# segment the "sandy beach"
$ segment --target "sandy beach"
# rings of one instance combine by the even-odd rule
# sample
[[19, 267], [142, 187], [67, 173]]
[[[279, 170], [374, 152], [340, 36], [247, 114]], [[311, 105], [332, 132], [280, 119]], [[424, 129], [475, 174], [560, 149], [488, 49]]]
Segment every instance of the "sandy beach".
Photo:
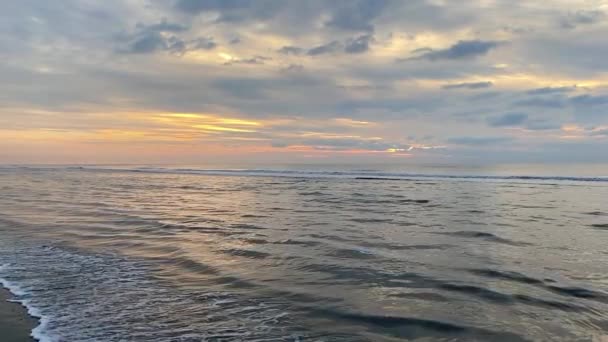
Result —
[[37, 324], [37, 320], [29, 316], [25, 308], [19, 304], [7, 301], [13, 296], [10, 292], [0, 287], [0, 335], [3, 342], [31, 342], [35, 340], [30, 335], [31, 331]]

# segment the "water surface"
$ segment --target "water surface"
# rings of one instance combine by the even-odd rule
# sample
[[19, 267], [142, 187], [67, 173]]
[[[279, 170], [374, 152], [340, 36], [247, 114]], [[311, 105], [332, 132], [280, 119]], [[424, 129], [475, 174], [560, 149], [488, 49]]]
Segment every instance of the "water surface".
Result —
[[600, 175], [567, 176], [432, 173], [362, 170], [349, 171], [243, 170], [176, 168], [38, 168], [8, 167], [0, 168], [0, 278], [34, 314], [44, 318], [33, 334], [46, 341], [391, 341], [403, 340], [490, 341], [599, 341], [608, 335], [608, 179]]

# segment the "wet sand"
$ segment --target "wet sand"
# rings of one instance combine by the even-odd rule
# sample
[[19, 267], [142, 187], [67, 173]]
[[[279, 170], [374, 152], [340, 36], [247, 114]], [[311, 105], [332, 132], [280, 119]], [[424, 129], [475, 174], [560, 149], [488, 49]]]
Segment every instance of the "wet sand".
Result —
[[26, 309], [18, 303], [8, 302], [9, 299], [12, 298], [12, 294], [5, 289], [0, 287], [0, 339], [4, 342], [31, 342], [35, 341], [30, 335], [31, 331], [38, 323], [36, 319], [28, 315]]

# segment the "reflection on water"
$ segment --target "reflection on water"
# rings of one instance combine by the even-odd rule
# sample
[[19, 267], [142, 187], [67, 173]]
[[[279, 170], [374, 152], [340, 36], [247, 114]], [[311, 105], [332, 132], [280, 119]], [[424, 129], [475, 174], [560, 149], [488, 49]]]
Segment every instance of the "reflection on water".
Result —
[[57, 341], [391, 341], [400, 339], [481, 341], [566, 340], [600, 340], [608, 334], [608, 254], [605, 247], [608, 235], [608, 182], [547, 181], [476, 181], [455, 179], [370, 180], [350, 178], [268, 177], [103, 171], [0, 169], [0, 265], [0, 276], [21, 291], [21, 298], [46, 318], [37, 333]]

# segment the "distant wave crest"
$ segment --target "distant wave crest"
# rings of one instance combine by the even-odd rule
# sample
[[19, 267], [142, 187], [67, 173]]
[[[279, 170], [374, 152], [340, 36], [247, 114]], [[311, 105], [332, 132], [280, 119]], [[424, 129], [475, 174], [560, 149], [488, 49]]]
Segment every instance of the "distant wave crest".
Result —
[[238, 176], [265, 176], [280, 177], [303, 178], [333, 178], [356, 179], [363, 181], [377, 181], [423, 179], [447, 179], [481, 181], [507, 181], [524, 182], [528, 181], [541, 182], [608, 182], [608, 177], [553, 176], [519, 175], [487, 175], [465, 174], [430, 174], [424, 173], [390, 172], [372, 171], [370, 170], [352, 171], [284, 170], [278, 169], [207, 169], [185, 168], [155, 167], [129, 167], [103, 168], [91, 166], [92, 167], [69, 167], [70, 170], [97, 171], [103, 170], [108, 171], [142, 172], [150, 173], [192, 174], [203, 175]]

